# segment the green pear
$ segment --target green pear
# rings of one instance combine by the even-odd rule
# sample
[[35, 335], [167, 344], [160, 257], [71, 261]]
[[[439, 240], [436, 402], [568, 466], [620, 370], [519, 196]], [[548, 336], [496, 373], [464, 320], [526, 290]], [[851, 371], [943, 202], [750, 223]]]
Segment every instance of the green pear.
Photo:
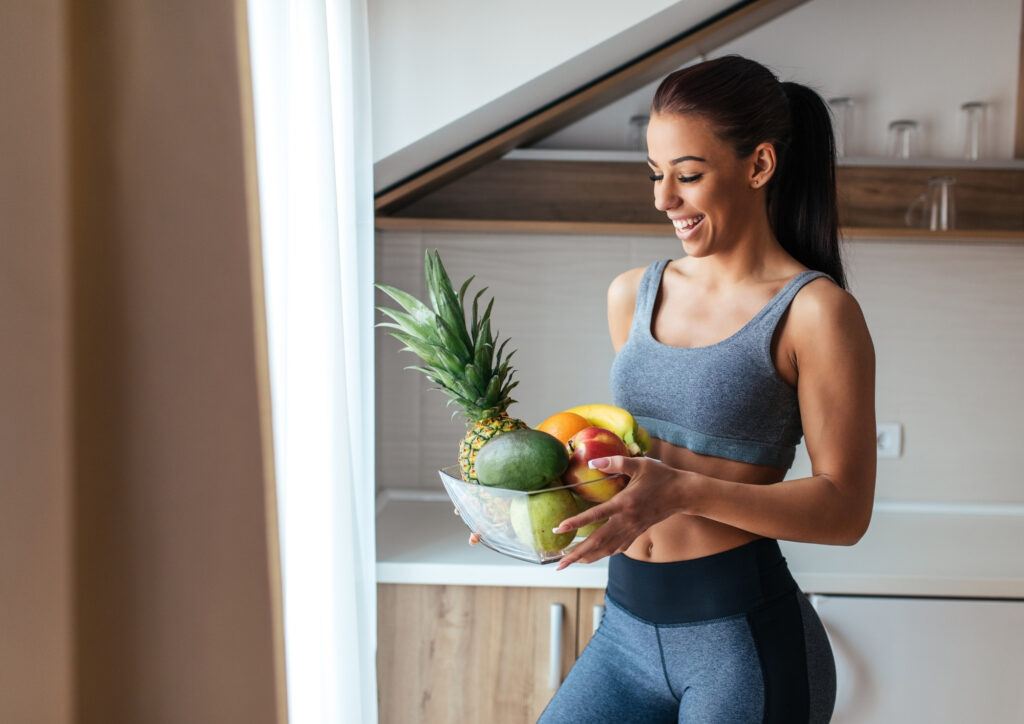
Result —
[[561, 522], [577, 513], [577, 508], [571, 493], [565, 490], [553, 490], [515, 497], [510, 506], [510, 517], [513, 529], [518, 537], [537, 552], [558, 551], [566, 547], [576, 537], [576, 530], [558, 534], [552, 532]]
[[[607, 521], [605, 520], [600, 520], [593, 523], [583, 526], [576, 531], [576, 535], [583, 537], [587, 537]], [[580, 513], [600, 503], [589, 501], [573, 493], [574, 500]]]

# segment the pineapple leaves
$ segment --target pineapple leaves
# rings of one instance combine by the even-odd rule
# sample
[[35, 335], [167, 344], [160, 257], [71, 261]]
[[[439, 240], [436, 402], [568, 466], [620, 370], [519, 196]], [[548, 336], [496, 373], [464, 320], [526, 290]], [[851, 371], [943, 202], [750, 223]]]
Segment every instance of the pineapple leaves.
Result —
[[462, 286], [460, 288], [458, 295], [458, 302], [460, 310], [465, 308], [465, 295], [470, 283], [471, 283], [476, 276], [471, 276], [466, 279]]
[[389, 333], [396, 339], [406, 345], [402, 351], [411, 351], [432, 368], [440, 366], [440, 362], [434, 352], [436, 347], [412, 335], [398, 331], [394, 331]]
[[[454, 291], [450, 280], [441, 262], [439, 254], [435, 251], [432, 259], [428, 250], [425, 261], [428, 290], [435, 312], [449, 328], [453, 341], [461, 342], [467, 350], [471, 348], [471, 344], [461, 301], [463, 290], [458, 296]], [[463, 289], [467, 286], [464, 282]]]
[[394, 310], [378, 307], [380, 311], [392, 319], [394, 323], [384, 322], [380, 323], [376, 326], [383, 327], [394, 328], [421, 339], [428, 340], [434, 335], [434, 325], [418, 323], [415, 318], [408, 314]]
[[[473, 340], [477, 340], [479, 335], [479, 330], [478, 303], [479, 299], [487, 289], [485, 286], [484, 288], [477, 292], [474, 298], [472, 308], [472, 320], [471, 337]], [[493, 297], [491, 301], [493, 304]]]
[[474, 364], [470, 363], [465, 365], [465, 378], [479, 394], [486, 387], [482, 376], [479, 370]]
[[504, 415], [513, 402], [508, 393], [519, 383], [511, 379], [515, 373], [509, 362], [514, 352], [504, 353], [509, 339], [503, 340], [497, 348], [491, 322], [494, 298], [489, 299], [481, 314], [481, 300], [487, 288], [477, 291], [472, 298], [471, 310], [467, 310], [469, 288], [475, 277], [469, 276], [456, 291], [437, 251], [425, 253], [424, 267], [429, 306], [406, 292], [385, 284], [374, 284], [397, 304], [401, 309], [376, 308], [390, 320], [376, 324], [389, 330], [389, 334], [405, 345], [403, 349], [419, 357], [424, 365], [407, 367], [421, 372], [440, 390], [448, 395], [447, 405], [457, 405], [471, 422]]
[[[418, 323], [425, 324], [434, 324], [435, 314], [425, 305], [413, 296], [403, 291], [391, 286], [382, 284], [375, 284], [376, 287], [387, 294], [395, 301], [399, 303]], [[378, 307], [382, 311], [386, 311], [384, 308]]]

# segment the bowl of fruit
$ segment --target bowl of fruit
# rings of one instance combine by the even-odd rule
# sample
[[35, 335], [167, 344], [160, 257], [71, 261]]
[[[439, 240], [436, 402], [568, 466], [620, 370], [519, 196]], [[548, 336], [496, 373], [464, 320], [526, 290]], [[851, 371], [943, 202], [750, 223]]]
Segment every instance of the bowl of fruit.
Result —
[[583, 427], [564, 441], [544, 429], [544, 422], [535, 429], [523, 428], [496, 436], [480, 448], [469, 471], [453, 465], [438, 472], [449, 496], [468, 528], [479, 535], [482, 543], [500, 553], [522, 560], [541, 564], [557, 561], [600, 525], [602, 521], [574, 531], [555, 533], [554, 529], [564, 520], [613, 497], [628, 484], [628, 477], [620, 474], [607, 475], [588, 467], [589, 460], [614, 455], [630, 455], [628, 447], [618, 434], [583, 420]]
[[[549, 486], [541, 490], [525, 491], [489, 487], [462, 481], [457, 465], [439, 471], [443, 485], [466, 525], [480, 536], [480, 542], [499, 553], [525, 561], [544, 564], [557, 561], [588, 535], [591, 530], [570, 531], [565, 533], [554, 533], [553, 529], [563, 520], [590, 506], [573, 492], [574, 486]], [[593, 530], [598, 524], [586, 527]]]
[[466, 280], [456, 292], [437, 252], [425, 256], [425, 275], [430, 307], [405, 291], [383, 284], [375, 285], [399, 305], [401, 309], [378, 308], [391, 319], [380, 324], [423, 361], [418, 369], [462, 411], [469, 429], [459, 445], [458, 464], [439, 471], [443, 485], [466, 525], [481, 536], [483, 544], [505, 555], [538, 563], [556, 562], [589, 533], [585, 530], [556, 534], [552, 531], [561, 521], [593, 505], [609, 500], [629, 482], [625, 475], [608, 476], [587, 466], [590, 459], [619, 455], [646, 454], [651, 439], [627, 410], [608, 404], [582, 405], [554, 414], [534, 428], [507, 413], [514, 401], [509, 393], [517, 384], [510, 361], [513, 352], [504, 352], [508, 339], [498, 344], [493, 336], [490, 321], [493, 298], [481, 312], [478, 303], [482, 290], [473, 297], [471, 309], [467, 308], [466, 292], [473, 276]]

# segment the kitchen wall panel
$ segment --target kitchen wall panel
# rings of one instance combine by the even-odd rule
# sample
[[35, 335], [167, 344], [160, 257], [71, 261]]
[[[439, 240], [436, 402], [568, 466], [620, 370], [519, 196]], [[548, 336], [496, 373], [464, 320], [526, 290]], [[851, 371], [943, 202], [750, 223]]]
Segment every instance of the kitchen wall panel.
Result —
[[[1024, 247], [1014, 246], [851, 240], [846, 247], [851, 287], [865, 313], [877, 349], [877, 420], [904, 423], [904, 456], [879, 462], [877, 496], [883, 499], [950, 502], [1024, 503], [1024, 491], [1015, 483], [1024, 389], [1017, 361], [1024, 353]], [[503, 335], [511, 336], [520, 381], [511, 412], [534, 424], [552, 412], [577, 403], [608, 400], [607, 372], [613, 356], [605, 319], [605, 290], [616, 272], [680, 253], [675, 238], [382, 232], [378, 234], [378, 279], [421, 294], [423, 249], [439, 248], [455, 282], [476, 273], [475, 289], [486, 285], [495, 298], [494, 322]], [[453, 462], [464, 427], [419, 373], [401, 369], [414, 361], [410, 353], [397, 354], [400, 345], [378, 330], [378, 486], [440, 488], [434, 469]], [[802, 447], [790, 477], [807, 475], [811, 468]]]

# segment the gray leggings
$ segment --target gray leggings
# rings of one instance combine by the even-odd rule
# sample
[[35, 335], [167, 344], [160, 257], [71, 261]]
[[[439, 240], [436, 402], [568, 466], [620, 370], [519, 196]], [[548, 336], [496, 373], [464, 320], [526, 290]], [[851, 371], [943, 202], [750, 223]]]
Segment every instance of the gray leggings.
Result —
[[605, 612], [600, 626], [539, 720], [541, 724], [661, 723], [742, 724], [757, 722], [829, 722], [835, 699], [835, 666], [827, 636], [809, 601], [796, 587], [774, 540], [761, 539], [736, 549], [695, 561], [654, 564], [616, 556], [611, 560]]

